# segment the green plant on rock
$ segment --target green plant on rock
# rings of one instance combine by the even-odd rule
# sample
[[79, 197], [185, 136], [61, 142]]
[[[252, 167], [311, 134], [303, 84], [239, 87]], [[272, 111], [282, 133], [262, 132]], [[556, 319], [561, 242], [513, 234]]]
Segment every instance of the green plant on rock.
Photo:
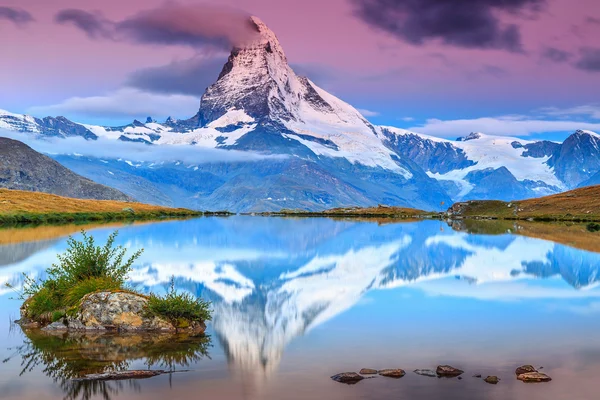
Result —
[[188, 293], [178, 293], [175, 288], [174, 280], [172, 279], [166, 294], [162, 297], [155, 294], [150, 295], [147, 306], [149, 313], [164, 318], [178, 328], [188, 328], [192, 322], [202, 322], [211, 320], [211, 312], [210, 305], [211, 303]]
[[63, 314], [78, 304], [81, 299], [87, 294], [100, 291], [108, 291], [125, 290], [127, 275], [131, 272], [134, 261], [141, 256], [143, 250], [136, 251], [131, 257], [126, 258], [127, 250], [121, 246], [114, 246], [118, 231], [113, 232], [103, 246], [97, 246], [93, 237], [82, 231], [82, 240], [77, 240], [70, 236], [67, 241], [68, 249], [62, 254], [57, 256], [58, 262], [46, 270], [47, 276], [46, 280], [37, 280], [25, 275], [23, 289], [19, 297], [26, 302], [27, 313], [30, 318], [52, 322], [59, 312]]

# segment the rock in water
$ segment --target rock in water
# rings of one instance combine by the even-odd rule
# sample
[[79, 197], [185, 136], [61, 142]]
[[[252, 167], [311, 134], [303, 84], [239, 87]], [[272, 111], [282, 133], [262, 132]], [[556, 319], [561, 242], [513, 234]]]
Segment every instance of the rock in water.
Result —
[[485, 378], [484, 381], [490, 384], [497, 384], [499, 382], [499, 378], [496, 376], [489, 376]]
[[526, 372], [528, 373], [524, 373], [517, 376], [517, 379], [527, 383], [544, 382], [548, 382], [552, 380], [549, 376], [543, 373], [535, 372]]
[[169, 373], [169, 372], [162, 370], [133, 370], [129, 371], [119, 371], [103, 373], [93, 374], [89, 374], [79, 378], [75, 378], [72, 380], [78, 382], [95, 381], [106, 381], [123, 380], [140, 379], [144, 379], [164, 374]]
[[401, 378], [405, 375], [405, 371], [401, 369], [384, 369], [378, 371], [378, 374], [385, 377], [397, 378]]
[[378, 372], [377, 370], [368, 368], [364, 368], [360, 370], [359, 373], [363, 375], [370, 375], [377, 374]]
[[[153, 331], [171, 332], [177, 330], [175, 326], [166, 320], [156, 316], [149, 315], [146, 309], [147, 297], [133, 293], [121, 292], [99, 292], [86, 295], [81, 301], [79, 309], [75, 316], [67, 319], [67, 326], [70, 331], [98, 331], [113, 330], [126, 332]], [[203, 333], [206, 327], [203, 323], [190, 323], [190, 326], [185, 330]]]
[[346, 372], [344, 373], [337, 374], [331, 377], [331, 379], [337, 382], [343, 383], [346, 384], [355, 384], [366, 378], [354, 372]]
[[517, 376], [525, 373], [535, 372], [539, 372], [531, 365], [525, 365], [518, 367], [515, 371], [515, 373]]
[[460, 375], [464, 373], [465, 372], [461, 370], [448, 365], [441, 365], [436, 368], [436, 373], [438, 376], [447, 377], [455, 377]]
[[437, 376], [436, 372], [430, 369], [417, 369], [413, 372], [419, 375], [431, 377], [435, 377]]
[[43, 328], [42, 329], [42, 330], [47, 331], [64, 331], [68, 330], [67, 324], [66, 326], [65, 323], [61, 321], [57, 321]]

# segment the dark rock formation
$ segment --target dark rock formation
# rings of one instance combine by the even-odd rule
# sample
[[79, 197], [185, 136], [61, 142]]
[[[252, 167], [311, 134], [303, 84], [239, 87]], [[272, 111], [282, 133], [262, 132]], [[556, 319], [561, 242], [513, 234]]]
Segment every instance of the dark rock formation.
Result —
[[133, 199], [117, 190], [98, 184], [75, 173], [48, 157], [37, 152], [21, 142], [14, 140], [0, 137], [0, 187], [9, 189], [49, 193], [66, 197], [85, 199], [129, 201]]

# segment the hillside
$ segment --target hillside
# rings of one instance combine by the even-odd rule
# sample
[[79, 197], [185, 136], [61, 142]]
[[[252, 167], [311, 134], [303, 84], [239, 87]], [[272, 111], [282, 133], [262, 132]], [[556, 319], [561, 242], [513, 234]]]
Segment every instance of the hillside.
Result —
[[483, 201], [472, 201], [456, 203], [448, 210], [447, 214], [452, 217], [474, 217], [508, 219], [560, 220], [572, 220], [595, 221], [600, 220], [600, 186], [591, 186], [554, 195], [521, 201], [507, 202], [489, 200]]
[[20, 141], [0, 137], [0, 187], [8, 189], [42, 192], [68, 197], [85, 199], [108, 200], [118, 200], [122, 201], [131, 200], [131, 198], [118, 190], [96, 183], [73, 172], [52, 159], [34, 150]]
[[125, 219], [149, 219], [165, 217], [179, 217], [200, 215], [200, 212], [184, 209], [177, 209], [148, 205], [140, 203], [105, 200], [86, 200], [63, 197], [44, 193], [12, 190], [0, 189], [0, 223], [37, 222], [62, 222]]

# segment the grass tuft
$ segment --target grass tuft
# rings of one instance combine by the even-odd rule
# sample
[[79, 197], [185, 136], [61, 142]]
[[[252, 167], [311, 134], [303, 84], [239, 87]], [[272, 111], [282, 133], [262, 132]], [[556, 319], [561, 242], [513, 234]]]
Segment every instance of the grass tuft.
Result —
[[200, 298], [195, 297], [188, 293], [178, 293], [175, 289], [174, 280], [172, 279], [167, 292], [165, 296], [159, 296], [151, 294], [148, 301], [148, 309], [149, 313], [163, 318], [167, 320], [177, 328], [188, 328], [192, 322], [202, 322], [211, 320], [211, 316], [210, 303]]

